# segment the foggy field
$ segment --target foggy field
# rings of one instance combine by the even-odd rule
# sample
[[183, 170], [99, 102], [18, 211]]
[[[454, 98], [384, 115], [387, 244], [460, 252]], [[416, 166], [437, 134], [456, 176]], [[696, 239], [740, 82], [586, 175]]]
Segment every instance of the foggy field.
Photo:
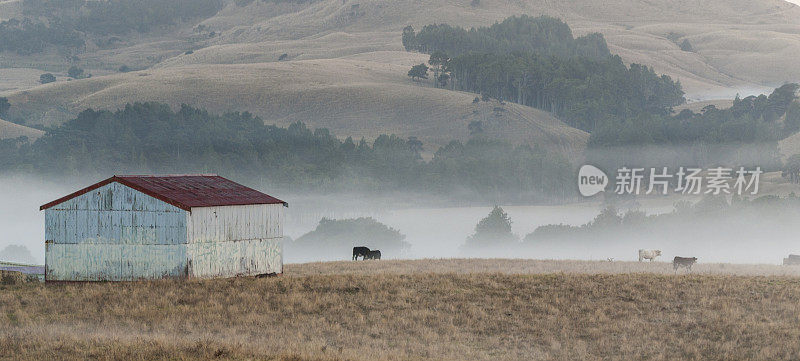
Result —
[[693, 275], [662, 275], [671, 272], [666, 263], [503, 260], [424, 260], [408, 261], [341, 262], [287, 265], [284, 277], [196, 281], [0, 286], [0, 359], [153, 359], [396, 360], [419, 359], [475, 360], [561, 359], [660, 359], [759, 360], [796, 359], [800, 354], [798, 319], [800, 279], [782, 276], [738, 276], [706, 273], [731, 273], [757, 275], [798, 274], [796, 269], [773, 266], [698, 265]]
[[[361, 275], [428, 274], [463, 274], [486, 273], [517, 274], [550, 274], [554, 273], [577, 274], [619, 274], [642, 273], [666, 275], [676, 274], [670, 262], [640, 262], [560, 260], [508, 259], [444, 259], [432, 260], [404, 260], [323, 262], [285, 265], [285, 275], [294, 276], [334, 275], [343, 273]], [[700, 259], [690, 273], [694, 275], [776, 276], [800, 277], [800, 266], [785, 266], [765, 264], [746, 264], [704, 263]], [[682, 275], [687, 273], [687, 269], [679, 269], [677, 274]]]

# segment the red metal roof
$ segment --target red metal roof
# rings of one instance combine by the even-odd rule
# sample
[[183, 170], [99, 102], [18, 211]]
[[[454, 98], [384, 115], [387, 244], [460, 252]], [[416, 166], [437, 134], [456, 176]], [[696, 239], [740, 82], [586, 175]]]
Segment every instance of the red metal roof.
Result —
[[268, 204], [287, 204], [286, 202], [214, 174], [198, 174], [194, 175], [117, 175], [41, 206], [40, 210], [46, 209], [111, 183], [117, 182], [185, 210], [190, 211], [192, 207], [228, 206], [233, 205]]

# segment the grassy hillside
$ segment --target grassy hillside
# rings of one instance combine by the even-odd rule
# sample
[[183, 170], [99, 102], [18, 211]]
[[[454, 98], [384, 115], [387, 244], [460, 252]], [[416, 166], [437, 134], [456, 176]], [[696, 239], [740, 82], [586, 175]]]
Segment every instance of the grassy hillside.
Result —
[[17, 138], [22, 136], [26, 136], [31, 140], [35, 140], [45, 133], [44, 131], [20, 125], [13, 123], [0, 119], [0, 139], [4, 139]]
[[[483, 120], [488, 133], [519, 143], [535, 143], [577, 159], [589, 136], [570, 128], [544, 112], [510, 104], [495, 112], [496, 103], [471, 104], [473, 95], [431, 88], [431, 84], [411, 82], [406, 76], [409, 66], [428, 60], [426, 55], [404, 52], [401, 43], [401, 29], [408, 24], [418, 29], [427, 24], [442, 23], [465, 26], [487, 25], [513, 15], [551, 15], [565, 20], [578, 36], [592, 32], [603, 32], [612, 52], [621, 55], [625, 61], [646, 64], [681, 81], [690, 101], [769, 91], [766, 87], [800, 79], [800, 70], [793, 62], [800, 54], [800, 7], [780, 0], [715, 0], [700, 4], [692, 1], [654, 2], [640, 0], [560, 2], [545, 0], [514, 2], [495, 0], [432, 0], [405, 2], [382, 0], [322, 0], [302, 2], [256, 1], [242, 7], [231, 2], [216, 15], [201, 22], [205, 32], [193, 32], [194, 24], [185, 24], [166, 32], [128, 35], [119, 45], [104, 50], [90, 45], [77, 63], [95, 75], [92, 79], [37, 86], [39, 72], [33, 69], [0, 78], [0, 94], [12, 99], [12, 117], [29, 120], [30, 124], [57, 125], [88, 107], [112, 109], [131, 101], [159, 101], [177, 105], [187, 103], [214, 111], [249, 110], [269, 122], [284, 125], [299, 119], [314, 127], [325, 126], [342, 136], [371, 137], [382, 132], [418, 137], [433, 148], [451, 139], [465, 139], [470, 121]], [[33, 57], [3, 56], [5, 66], [47, 69], [61, 74], [68, 66], [61, 55], [48, 53]], [[122, 64], [144, 71], [124, 74], [112, 74]], [[17, 9], [18, 1], [0, 1], [0, 8]], [[694, 51], [680, 50], [679, 43], [689, 40]], [[283, 53], [288, 61], [277, 61]]]
[[[468, 124], [476, 120], [484, 121], [486, 133], [517, 143], [535, 143], [547, 149], [568, 154], [581, 154], [588, 136], [585, 132], [569, 127], [548, 113], [515, 104], [501, 105], [495, 101], [473, 104], [474, 94], [437, 89], [425, 84], [410, 80], [405, 74], [406, 66], [353, 59], [332, 59], [233, 65], [198, 65], [164, 68], [65, 82], [59, 82], [9, 95], [12, 116], [32, 115], [33, 123], [48, 125], [59, 124], [87, 108], [115, 108], [134, 101], [163, 101], [175, 106], [185, 103], [201, 106], [213, 112], [238, 111], [247, 110], [263, 118], [266, 123], [275, 123], [284, 126], [299, 120], [313, 127], [327, 127], [337, 135], [372, 138], [382, 133], [393, 133], [403, 136], [417, 136], [432, 151], [453, 139], [465, 139], [469, 137]], [[375, 57], [387, 56], [376, 52]]]
[[[0, 359], [146, 359], [169, 360], [207, 359], [324, 360], [405, 360], [410, 359], [479, 360], [551, 359], [556, 360], [649, 359], [760, 360], [794, 359], [800, 352], [796, 297], [800, 284], [797, 278], [717, 275], [593, 274], [591, 262], [584, 274], [552, 274], [488, 273], [482, 268], [462, 261], [459, 272], [350, 273], [346, 263], [331, 263], [323, 272], [319, 265], [290, 265], [282, 277], [263, 279], [250, 278], [204, 281], [0, 286]], [[438, 261], [419, 261], [413, 265], [436, 269]], [[492, 260], [497, 265], [494, 270], [501, 270], [505, 260]], [[310, 266], [323, 274], [308, 275]], [[357, 264], [384, 264], [378, 261]]]
[[[359, 34], [369, 34], [370, 39], [382, 39], [384, 50], [399, 49], [399, 32], [406, 24], [420, 28], [425, 24], [444, 23], [466, 26], [487, 25], [509, 16], [522, 14], [537, 15], [546, 14], [564, 19], [579, 35], [591, 32], [600, 32], [604, 34], [613, 52], [619, 54], [627, 61], [655, 66], [656, 70], [680, 78], [692, 99], [707, 94], [733, 96], [735, 92], [727, 89], [731, 87], [743, 88], [749, 85], [774, 85], [783, 81], [800, 79], [800, 71], [792, 70], [792, 61], [800, 52], [800, 7], [780, 0], [748, 1], [744, 0], [728, 1], [717, 0], [701, 4], [690, 1], [664, 2], [632, 1], [606, 1], [556, 2], [545, 0], [518, 2], [483, 0], [473, 7], [470, 0], [433, 0], [418, 2], [400, 2], [384, 0], [349, 1], [321, 0], [303, 7], [257, 1], [245, 7], [230, 6], [204, 24], [227, 31], [217, 42], [221, 44], [247, 44], [244, 49], [271, 48], [290, 39], [297, 57], [318, 57], [318, 51], [303, 52], [303, 48], [311, 48], [321, 34], [343, 32], [352, 35], [352, 40], [340, 39], [331, 45], [339, 50], [346, 43], [350, 51], [358, 51]], [[237, 52], [235, 47], [218, 48], [230, 62], [247, 57], [248, 51]], [[687, 38], [696, 52], [682, 51], [678, 44]], [[254, 57], [262, 61], [273, 61], [273, 53]]]

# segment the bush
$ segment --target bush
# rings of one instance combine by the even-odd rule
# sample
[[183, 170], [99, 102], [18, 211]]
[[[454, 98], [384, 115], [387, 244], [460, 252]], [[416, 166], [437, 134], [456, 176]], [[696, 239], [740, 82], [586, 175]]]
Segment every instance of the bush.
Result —
[[694, 52], [694, 50], [691, 44], [688, 39], [684, 39], [682, 43], [680, 45], [680, 49], [683, 51], [690, 52]]
[[80, 79], [86, 76], [83, 69], [79, 67], [75, 66], [71, 66], [68, 70], [67, 75], [71, 78], [76, 79]]
[[43, 84], [51, 83], [56, 81], [56, 77], [51, 73], [45, 73], [40, 75], [40, 83]]
[[7, 98], [3, 97], [0, 97], [0, 117], [6, 117], [10, 108], [10, 104]]
[[118, 71], [123, 73], [130, 72], [132, 69], [126, 65], [123, 65], [119, 67]]

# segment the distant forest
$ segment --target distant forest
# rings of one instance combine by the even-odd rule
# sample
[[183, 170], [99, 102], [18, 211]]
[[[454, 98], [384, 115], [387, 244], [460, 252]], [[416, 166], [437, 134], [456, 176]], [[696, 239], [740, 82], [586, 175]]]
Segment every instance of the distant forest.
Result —
[[419, 156], [425, 145], [414, 137], [404, 139], [394, 135], [382, 135], [373, 141], [347, 139], [339, 140], [326, 129], [309, 130], [303, 123], [295, 123], [286, 128], [264, 125], [263, 120], [246, 112], [215, 115], [204, 110], [185, 105], [175, 112], [168, 105], [157, 103], [135, 103], [114, 112], [87, 110], [62, 126], [48, 129], [45, 135], [31, 143], [25, 137], [0, 141], [0, 173], [29, 172], [57, 177], [103, 177], [111, 173], [144, 173], [215, 172], [241, 180], [255, 180], [259, 184], [290, 187], [295, 190], [428, 191], [446, 195], [466, 195], [473, 199], [490, 199], [514, 194], [514, 198], [539, 201], [560, 199], [574, 195], [571, 165], [564, 159], [537, 147], [518, 146], [477, 136], [464, 143], [453, 141], [437, 150], [432, 160], [426, 162]]
[[[669, 76], [656, 74], [652, 68], [637, 64], [625, 65], [619, 56], [611, 54], [602, 35], [597, 33], [574, 38], [568, 25], [556, 18], [520, 16], [508, 18], [491, 26], [468, 29], [446, 25], [427, 25], [418, 32], [409, 26], [404, 29], [402, 38], [405, 49], [430, 54], [429, 63], [415, 66], [408, 75], [416, 79], [426, 79], [428, 70], [433, 70], [433, 86], [472, 92], [485, 97], [514, 102], [551, 112], [570, 125], [591, 132], [586, 160], [609, 169], [623, 164], [669, 166], [675, 164], [686, 166], [705, 165], [717, 162], [733, 162], [739, 165], [757, 164], [767, 167], [779, 167], [777, 141], [800, 130], [800, 106], [797, 102], [798, 84], [784, 84], [769, 95], [737, 97], [731, 109], [704, 108], [700, 113], [684, 110], [676, 114], [672, 108], [685, 102], [680, 82], [672, 80]], [[659, 149], [639, 152], [631, 150], [655, 146]]]
[[23, 18], [6, 20], [0, 23], [0, 51], [10, 51], [25, 55], [29, 55], [42, 52], [50, 48], [79, 49], [86, 45], [87, 34], [102, 37], [110, 35], [121, 35], [133, 32], [146, 33], [162, 26], [172, 25], [188, 20], [213, 16], [225, 5], [223, 0], [136, 0], [107, 0], [101, 1], [79, 0], [23, 0]]
[[403, 31], [403, 43], [407, 50], [413, 50], [431, 54], [434, 76], [448, 78], [451, 88], [472, 92], [503, 100], [515, 102], [552, 112], [572, 126], [591, 132], [607, 121], [637, 116], [641, 114], [668, 114], [672, 106], [685, 102], [680, 84], [665, 76], [659, 76], [650, 68], [636, 64], [626, 67], [619, 56], [612, 56], [602, 35], [596, 33], [574, 39], [570, 27], [560, 20], [545, 16], [539, 17], [512, 17], [488, 27], [466, 29], [444, 25], [428, 25], [417, 33], [410, 26]]

